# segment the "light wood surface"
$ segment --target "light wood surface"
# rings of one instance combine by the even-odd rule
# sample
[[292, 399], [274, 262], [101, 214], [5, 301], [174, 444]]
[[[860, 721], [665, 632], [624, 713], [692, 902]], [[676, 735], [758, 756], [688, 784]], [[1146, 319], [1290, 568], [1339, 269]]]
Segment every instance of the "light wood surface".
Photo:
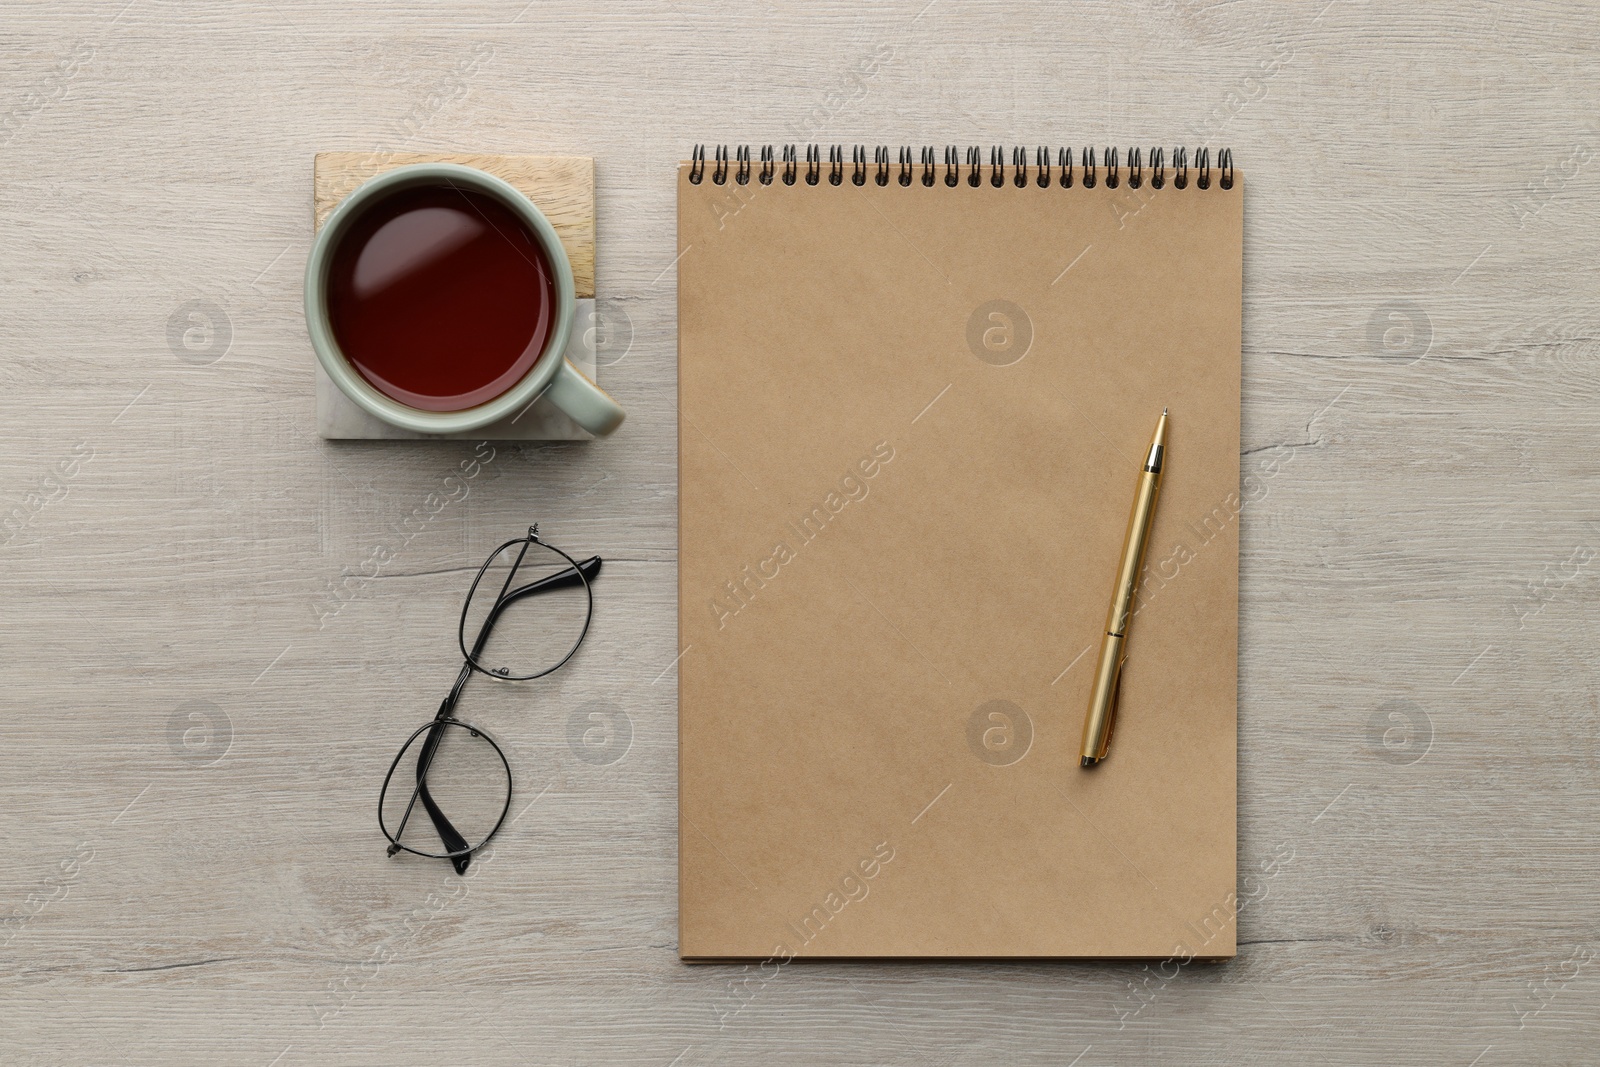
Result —
[[[270, 4], [223, 8], [117, 1], [15, 5], [0, 28], [0, 336], [4, 336], [0, 654], [0, 1064], [305, 1064], [1187, 1063], [1588, 1064], [1600, 1062], [1600, 872], [1596, 577], [1600, 191], [1600, 13], [1591, 5], [1189, 4], [677, 3]], [[1241, 516], [1240, 883], [1262, 887], [1239, 916], [1239, 958], [1162, 975], [1136, 964], [812, 964], [761, 972], [678, 963], [675, 948], [675, 511], [674, 164], [695, 143], [1231, 145], [1247, 180], [1243, 473], [1258, 486]], [[601, 375], [631, 418], [610, 441], [501, 447], [467, 479], [472, 443], [325, 443], [313, 431], [312, 360], [299, 309], [314, 152], [332, 150], [574, 154], [596, 160], [599, 287], [631, 327]], [[518, 780], [518, 817], [473, 877], [384, 854], [374, 817], [377, 786], [401, 738], [431, 715], [454, 674], [453, 621], [469, 567], [531, 520], [567, 550], [605, 556], [591, 641], [562, 673], [519, 687], [472, 684], [462, 710], [507, 744]], [[601, 728], [628, 722], [626, 750]]]
[[423, 162], [448, 162], [479, 169], [503, 179], [525, 194], [550, 221], [567, 253], [573, 271], [575, 296], [580, 299], [594, 297], [595, 235], [594, 164], [592, 158], [460, 153], [318, 152], [314, 164], [314, 211], [316, 228], [320, 228], [330, 212], [357, 187], [370, 178], [396, 167]]

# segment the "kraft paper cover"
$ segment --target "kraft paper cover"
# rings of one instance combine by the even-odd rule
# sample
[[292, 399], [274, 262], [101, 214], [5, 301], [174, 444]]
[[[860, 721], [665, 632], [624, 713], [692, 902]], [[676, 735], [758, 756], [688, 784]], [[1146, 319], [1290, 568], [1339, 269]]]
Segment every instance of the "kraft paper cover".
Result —
[[[1235, 953], [1237, 608], [1243, 184], [1132, 189], [1006, 187], [912, 187], [797, 182], [692, 184], [679, 167], [680, 575], [680, 953], [685, 959], [867, 957], [1229, 957]], [[1168, 460], [1108, 759], [1092, 771], [1078, 767], [1083, 713], [1143, 452], [1163, 406], [1171, 408]]]

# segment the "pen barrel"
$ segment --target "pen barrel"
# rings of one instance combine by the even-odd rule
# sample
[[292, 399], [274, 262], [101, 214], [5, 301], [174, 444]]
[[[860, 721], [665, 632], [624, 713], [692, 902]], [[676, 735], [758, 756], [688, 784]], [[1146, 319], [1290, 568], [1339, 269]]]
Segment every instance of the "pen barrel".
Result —
[[1112, 731], [1117, 691], [1124, 654], [1125, 636], [1107, 633], [1103, 638], [1084, 724], [1081, 753], [1084, 758], [1097, 762], [1105, 757]]
[[1161, 479], [1161, 472], [1141, 471], [1125, 537], [1122, 555], [1118, 567], [1106, 624], [1107, 634], [1125, 635], [1135, 602], [1138, 582], [1150, 538]]

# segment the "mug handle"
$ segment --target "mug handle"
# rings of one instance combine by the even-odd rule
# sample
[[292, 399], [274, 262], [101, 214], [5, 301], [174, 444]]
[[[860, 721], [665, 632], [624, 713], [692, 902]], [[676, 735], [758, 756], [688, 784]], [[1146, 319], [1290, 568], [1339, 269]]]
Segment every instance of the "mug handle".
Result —
[[617, 429], [625, 419], [626, 413], [620, 405], [569, 360], [564, 359], [545, 394], [552, 403], [575, 421], [586, 431], [597, 436], [607, 436]]

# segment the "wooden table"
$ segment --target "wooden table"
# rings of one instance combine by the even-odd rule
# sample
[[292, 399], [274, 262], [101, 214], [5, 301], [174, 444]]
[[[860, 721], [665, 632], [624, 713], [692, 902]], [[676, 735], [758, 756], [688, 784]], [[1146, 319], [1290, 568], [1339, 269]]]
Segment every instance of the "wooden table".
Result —
[[[1596, 662], [1597, 468], [1600, 13], [1588, 6], [1153, 3], [1088, 9], [915, 0], [884, 5], [639, 3], [265, 4], [220, 8], [109, 0], [14, 7], [0, 25], [0, 336], [4, 336], [0, 774], [0, 1063], [274, 1064], [1215, 1063], [1555, 1064], [1600, 1062], [1600, 877]], [[1239, 871], [1274, 870], [1241, 913], [1236, 961], [1163, 970], [1130, 963], [803, 965], [753, 993], [739, 968], [681, 965], [675, 954], [675, 400], [673, 163], [698, 142], [1070, 143], [1231, 145], [1248, 180], [1243, 473], [1259, 485], [1243, 515]], [[615, 439], [590, 444], [322, 443], [313, 434], [312, 361], [299, 299], [311, 225], [311, 158], [321, 149], [535, 152], [597, 158], [600, 293], [617, 325], [600, 375], [632, 415]], [[430, 716], [455, 670], [454, 612], [466, 578], [488, 548], [534, 520], [561, 547], [606, 557], [592, 637], [574, 664], [541, 683], [469, 690], [474, 716], [507, 742], [520, 784], [516, 820], [466, 880], [437, 863], [386, 859], [373, 817], [376, 788], [401, 736]]]

